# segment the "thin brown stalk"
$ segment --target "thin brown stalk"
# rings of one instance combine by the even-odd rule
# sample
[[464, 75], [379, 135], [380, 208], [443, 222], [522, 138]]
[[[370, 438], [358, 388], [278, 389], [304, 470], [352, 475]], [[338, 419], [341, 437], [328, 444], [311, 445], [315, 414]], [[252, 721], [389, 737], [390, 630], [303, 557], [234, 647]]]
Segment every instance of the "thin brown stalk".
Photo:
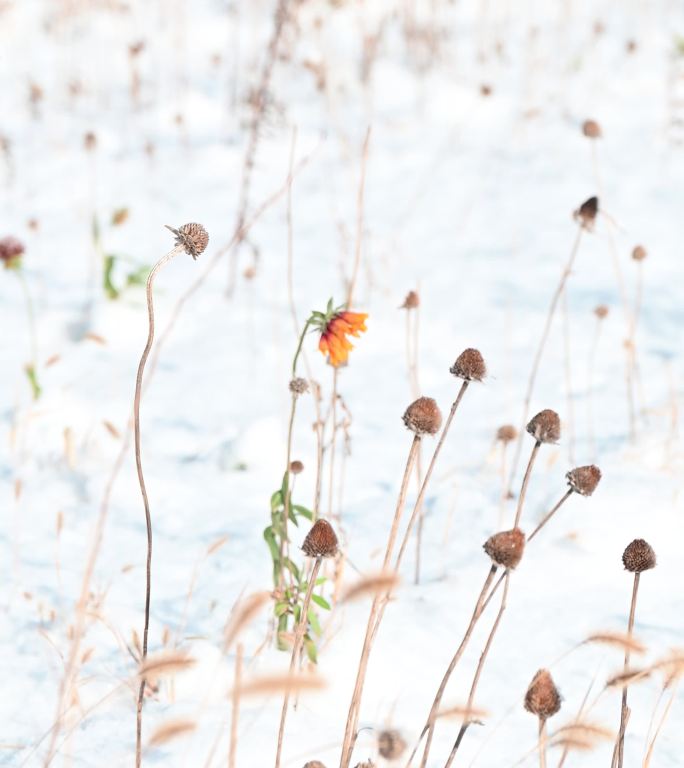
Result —
[[515, 453], [512, 461], [508, 485], [508, 489], [510, 492], [517, 469], [521, 454], [523, 437], [526, 433], [525, 429], [528, 419], [529, 409], [540, 364], [560, 298], [561, 298], [567, 281], [571, 273], [580, 245], [583, 228], [580, 224], [567, 262], [561, 275], [560, 280], [552, 297], [543, 330], [533, 363], [524, 400], [522, 419], [517, 440]]
[[[353, 693], [348, 712], [340, 764], [341, 768], [348, 768], [351, 758], [358, 715], [366, 671], [374, 637], [379, 620], [378, 613], [382, 599], [385, 593], [381, 596], [377, 594], [373, 601], [367, 625]], [[421, 438], [416, 434], [413, 439], [405, 467], [398, 498], [383, 561], [383, 571], [387, 571], [391, 558], [406, 500], [407, 490], [415, 459]]]
[[[294, 641], [288, 674], [290, 678], [294, 678], [295, 667], [299, 652], [305, 632], [308, 621], [308, 611], [317, 577], [321, 565], [322, 559], [320, 557], [315, 560], [313, 568], [310, 576], [306, 594], [302, 605], [300, 619], [296, 627]], [[279, 768], [280, 764], [285, 725], [289, 704], [291, 690], [288, 688], [284, 695], [283, 704], [278, 734], [277, 749], [275, 761], [275, 768]]]
[[547, 740], [546, 727], [546, 720], [543, 718], [539, 718], [539, 747], [538, 745], [540, 762], [540, 768], [546, 768], [546, 744]]
[[[154, 265], [148, 277], [146, 287], [146, 296], [148, 312], [148, 337], [139, 363], [136, 379], [134, 401], [134, 435], [136, 468], [144, 507], [147, 535], [145, 613], [141, 662], [144, 666], [147, 655], [150, 611], [151, 589], [152, 531], [150, 507], [146, 489], [142, 465], [141, 450], [140, 407], [144, 370], [154, 339], [155, 324], [154, 317], [153, 292], [154, 279], [162, 267], [177, 255], [184, 251], [183, 247], [179, 245], [164, 256]], [[142, 757], [142, 713], [146, 680], [146, 676], [141, 676], [136, 713], [136, 768], [140, 768]]]
[[568, 303], [568, 292], [567, 288], [563, 291], [562, 302], [563, 332], [564, 348], [564, 367], [567, 410], [566, 425], [566, 429], [568, 436], [568, 456], [571, 467], [575, 465], [574, 452], [575, 437], [574, 424], [574, 405], [572, 379], [571, 364], [570, 317]]
[[546, 514], [527, 538], [527, 542], [531, 541], [547, 523], [557, 511], [573, 493], [573, 489], [568, 489], [566, 492], [552, 509]]
[[[479, 680], [496, 632], [506, 607], [510, 580], [510, 571], [507, 569], [504, 575], [505, 585], [499, 610], [487, 640], [476, 670], [471, 687], [466, 707], [472, 708]], [[454, 745], [444, 768], [449, 768], [452, 764], [468, 728], [471, 723], [468, 721], [464, 721], [460, 729]]]
[[674, 684], [672, 689], [672, 693], [650, 743], [643, 762], [642, 768], [650, 768], [651, 761], [656, 741], [667, 719], [676, 698], [678, 685]]
[[[461, 642], [448, 666], [439, 686], [425, 725], [418, 743], [407, 763], [409, 767], [422, 739], [427, 734], [426, 742], [419, 768], [425, 768], [428, 759], [434, 733], [435, 721], [438, 716], [440, 705], [449, 680], [462, 656], [470, 640], [476, 624], [482, 613], [482, 607], [489, 588], [497, 571], [497, 566], [493, 563], [485, 580], [469, 623]], [[473, 705], [471, 700], [466, 707]]]
[[370, 125], [367, 129], [363, 143], [361, 161], [361, 171], [357, 196], [357, 227], [355, 251], [354, 263], [351, 278], [349, 284], [346, 303], [347, 308], [351, 308], [352, 302], [360, 265], [363, 239], [364, 197], [369, 145], [371, 133]]
[[338, 428], [337, 419], [337, 402], [338, 396], [337, 392], [338, 376], [338, 369], [336, 366], [333, 370], [333, 385], [331, 397], [331, 407], [330, 407], [332, 423], [332, 433], [330, 449], [329, 468], [328, 509], [328, 518], [333, 519], [333, 505], [336, 449]]
[[[590, 695], [596, 681], [597, 674], [595, 675], [588, 687], [574, 721], [574, 724], [580, 723]], [[561, 755], [557, 768], [563, 768], [570, 751], [570, 745], [566, 744]]]
[[[625, 733], [630, 713], [627, 703], [628, 683], [623, 686], [622, 697], [620, 727], [613, 755], [612, 764], [612, 768], [622, 768], [624, 756], [624, 743]], [[639, 585], [640, 573], [636, 571], [634, 578], [627, 633], [630, 637], [633, 631], [638, 590]], [[627, 672], [631, 653], [629, 648], [625, 648], [624, 671]]]
[[232, 705], [231, 718], [230, 739], [228, 761], [228, 768], [235, 768], [236, 764], [236, 760], [238, 737], [239, 708], [242, 677], [243, 646], [240, 642], [236, 648], [235, 671], [235, 681], [231, 699]]
[[518, 500], [518, 502], [514, 524], [514, 528], [518, 527], [520, 520], [532, 469], [541, 444], [540, 440], [536, 440], [530, 456], [523, 480]]

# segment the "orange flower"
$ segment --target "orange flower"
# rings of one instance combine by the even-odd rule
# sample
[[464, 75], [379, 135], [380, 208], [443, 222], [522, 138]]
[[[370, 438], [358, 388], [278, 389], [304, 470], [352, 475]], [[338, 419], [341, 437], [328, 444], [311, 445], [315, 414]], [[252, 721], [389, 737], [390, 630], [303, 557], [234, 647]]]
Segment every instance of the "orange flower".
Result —
[[346, 311], [338, 311], [330, 318], [322, 329], [319, 344], [319, 349], [323, 354], [328, 356], [328, 360], [334, 368], [347, 362], [349, 353], [353, 347], [347, 336], [359, 337], [360, 333], [367, 331], [365, 321], [368, 316], [367, 313], [361, 313]]

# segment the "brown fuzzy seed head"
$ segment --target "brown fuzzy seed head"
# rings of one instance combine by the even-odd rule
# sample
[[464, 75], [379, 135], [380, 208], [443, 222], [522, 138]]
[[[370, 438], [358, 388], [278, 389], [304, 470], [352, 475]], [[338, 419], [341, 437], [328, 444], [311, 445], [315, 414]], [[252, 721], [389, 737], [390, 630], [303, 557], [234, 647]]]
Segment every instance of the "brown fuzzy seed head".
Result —
[[404, 752], [407, 746], [406, 742], [399, 731], [394, 729], [388, 729], [380, 732], [378, 739], [378, 750], [381, 757], [390, 761], [399, 759]]
[[485, 552], [492, 560], [496, 564], [508, 569], [515, 569], [521, 560], [524, 552], [526, 538], [524, 533], [518, 528], [500, 532], [493, 535], [486, 541], [483, 547]]
[[409, 309], [413, 309], [419, 307], [420, 301], [419, 294], [415, 291], [411, 289], [406, 296], [403, 303], [400, 308]]
[[95, 149], [97, 145], [97, 138], [95, 133], [89, 130], [84, 136], [84, 148], [89, 151], [91, 151]]
[[656, 567], [656, 555], [652, 547], [644, 539], [634, 539], [627, 547], [624, 551], [622, 558], [625, 569], [633, 573], [639, 573]]
[[23, 243], [13, 236], [5, 236], [0, 241], [0, 260], [6, 268], [18, 266], [25, 251]]
[[644, 246], [638, 245], [633, 248], [632, 253], [632, 259], [639, 262], [645, 260], [647, 256], [647, 252]]
[[439, 431], [442, 421], [442, 414], [434, 399], [427, 397], [421, 397], [416, 400], [408, 407], [403, 416], [405, 426], [419, 436], [426, 434], [433, 435]]
[[206, 249], [209, 239], [207, 231], [201, 224], [195, 223], [187, 223], [177, 229], [166, 227], [176, 235], [175, 245], [183, 248], [187, 254], [192, 256], [194, 260]]
[[496, 439], [501, 442], [506, 443], [513, 441], [517, 436], [518, 432], [514, 425], [507, 424], [500, 427], [497, 431]]
[[486, 376], [486, 365], [480, 352], [476, 349], [468, 348], [460, 354], [449, 371], [455, 376], [469, 381], [471, 380], [480, 381]]
[[531, 419], [526, 428], [526, 431], [541, 443], [555, 443], [560, 439], [561, 429], [560, 419], [558, 415], [554, 410], [546, 409], [538, 413]]
[[575, 492], [585, 496], [591, 496], [595, 490], [602, 477], [602, 473], [598, 467], [594, 465], [588, 465], [575, 468], [570, 471], [566, 474], [566, 478], [571, 489]]
[[597, 197], [593, 196], [582, 203], [578, 210], [574, 214], [575, 219], [580, 222], [583, 228], [589, 231], [593, 230], [596, 218], [599, 208], [599, 202]]
[[303, 463], [299, 460], [293, 460], [290, 464], [290, 472], [296, 475], [301, 473], [304, 469]]
[[582, 128], [583, 135], [588, 138], [593, 139], [602, 138], [602, 133], [601, 128], [598, 122], [591, 119], [589, 119], [584, 121]]
[[303, 394], [308, 391], [308, 383], [306, 379], [299, 377], [292, 379], [289, 383], [289, 389], [291, 393], [298, 396]]
[[306, 763], [303, 767], [304, 768], [326, 768], [326, 767], [322, 762], [315, 760], [314, 761], [310, 761]]
[[594, 309], [594, 313], [598, 319], [604, 319], [609, 313], [609, 309], [607, 305], [601, 304]]
[[318, 519], [305, 538], [302, 549], [306, 555], [317, 558], [326, 557], [332, 557], [337, 554], [338, 546], [338, 539], [330, 523], [323, 519]]
[[561, 709], [561, 696], [548, 670], [544, 669], [540, 669], [534, 676], [529, 686], [525, 695], [524, 704], [526, 710], [544, 720], [556, 714]]

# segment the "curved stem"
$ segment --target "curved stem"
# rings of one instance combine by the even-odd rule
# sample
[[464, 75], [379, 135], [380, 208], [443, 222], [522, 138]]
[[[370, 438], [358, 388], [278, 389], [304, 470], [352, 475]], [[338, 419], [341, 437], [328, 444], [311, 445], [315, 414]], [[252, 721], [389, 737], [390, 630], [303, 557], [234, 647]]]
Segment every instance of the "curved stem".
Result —
[[[312, 571], [310, 575], [307, 590], [303, 604], [299, 621], [296, 628], [294, 641], [290, 663], [289, 672], [291, 678], [293, 675], [296, 662], [305, 632], [304, 631], [308, 621], [308, 611], [313, 591], [322, 560], [319, 556], [315, 561]], [[284, 731], [290, 696], [290, 688], [288, 687], [284, 695], [283, 704], [278, 735], [277, 750], [275, 761], [275, 768], [279, 768], [280, 764]]]
[[514, 525], [514, 529], [518, 527], [520, 520], [527, 489], [533, 465], [540, 447], [541, 443], [538, 439], [534, 446], [530, 456], [524, 477], [518, 501]]
[[[141, 454], [140, 405], [144, 369], [153, 343], [155, 331], [153, 297], [153, 285], [156, 275], [163, 266], [183, 250], [183, 246], [177, 246], [159, 260], [151, 270], [147, 280], [146, 291], [148, 314], [148, 337], [139, 363], [136, 379], [134, 402], [134, 428], [136, 468], [145, 511], [147, 535], [146, 585], [145, 612], [141, 666], [145, 662], [147, 655], [150, 609], [151, 589], [152, 529], [150, 508], [143, 473]], [[142, 712], [146, 679], [143, 675], [140, 684], [137, 705], [136, 736], [136, 768], [141, 765]]]
[[559, 501], [541, 520], [533, 531], [527, 538], [528, 543], [533, 539], [552, 517], [556, 512], [573, 493], [573, 490], [570, 488]]

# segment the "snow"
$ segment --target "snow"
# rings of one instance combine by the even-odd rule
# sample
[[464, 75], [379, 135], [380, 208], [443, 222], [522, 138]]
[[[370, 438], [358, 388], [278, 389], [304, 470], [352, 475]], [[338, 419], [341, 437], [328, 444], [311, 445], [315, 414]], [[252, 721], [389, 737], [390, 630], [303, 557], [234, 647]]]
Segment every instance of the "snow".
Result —
[[[352, 417], [337, 526], [346, 556], [343, 584], [378, 571], [411, 438], [399, 418], [412, 398], [407, 376], [403, 298], [409, 289], [420, 290], [420, 388], [447, 412], [460, 384], [447, 372], [457, 354], [470, 345], [483, 351], [490, 376], [467, 390], [427, 492], [422, 584], [413, 585], [414, 547], [401, 567], [403, 581], [385, 615], [369, 665], [354, 763], [376, 756], [376, 731], [392, 723], [413, 746], [490, 565], [480, 546], [499, 527], [501, 482], [497, 427], [521, 421], [523, 395], [549, 302], [577, 233], [571, 212], [594, 193], [609, 216], [583, 237], [568, 287], [575, 443], [570, 462], [562, 316], [556, 315], [530, 409], [556, 408], [565, 422], [561, 444], [541, 447], [522, 519], [527, 532], [564, 493], [566, 470], [596, 460], [604, 477], [593, 498], [571, 497], [529, 550], [512, 578], [508, 604], [475, 700], [490, 716], [469, 731], [455, 764], [492, 768], [536, 764], [536, 723], [520, 702], [536, 669], [549, 667], [565, 699], [551, 729], [573, 719], [592, 681], [590, 720], [618, 728], [620, 690], [600, 693], [608, 677], [623, 667], [619, 649], [578, 645], [594, 630], [626, 631], [632, 580], [619, 559], [632, 538], [646, 538], [658, 554], [658, 568], [641, 576], [635, 635], [649, 646], [645, 664], [682, 645], [682, 445], [681, 441], [684, 158], [681, 141], [684, 59], [675, 53], [684, 11], [669, 1], [484, 4], [308, 1], [284, 29], [249, 193], [250, 213], [284, 185], [295, 127], [295, 161], [308, 158], [292, 185], [294, 292], [299, 322], [333, 296], [343, 302], [354, 259], [362, 146], [369, 125], [361, 264], [353, 308], [370, 313], [367, 326], [337, 384]], [[188, 285], [210, 269], [164, 340], [142, 406], [143, 458], [155, 532], [150, 651], [159, 652], [165, 632], [198, 662], [145, 703], [145, 736], [172, 718], [191, 718], [195, 732], [145, 753], [144, 765], [225, 766], [236, 648], [223, 653], [223, 630], [236, 600], [271, 587], [271, 566], [262, 535], [285, 462], [289, 368], [297, 341], [288, 303], [286, 196], [279, 196], [258, 219], [241, 249], [236, 291], [226, 299], [229, 259], [215, 256], [233, 235], [251, 117], [246, 98], [258, 83], [274, 18], [272, 2], [0, 2], [1, 135], [10, 144], [0, 163], [0, 237], [11, 233], [27, 244], [23, 270], [36, 310], [41, 398], [34, 403], [23, 369], [31, 349], [23, 293], [14, 273], [0, 269], [3, 328], [0, 480], [1, 648], [0, 766], [43, 766], [84, 573], [100, 509], [131, 411], [135, 372], [147, 331], [144, 289], [131, 286], [114, 302], [104, 296], [91, 238], [91, 218], [97, 213], [105, 252], [118, 254], [116, 285], [134, 268], [152, 264], [173, 245], [164, 226], [199, 220], [210, 233], [210, 246], [197, 262], [180, 255], [164, 268], [155, 285], [158, 340]], [[57, 740], [56, 766], [120, 766], [132, 764], [135, 738], [134, 660], [127, 648], [144, 621], [145, 519], [130, 449], [113, 486], [79, 658], [77, 696]], [[325, 614], [318, 672], [328, 685], [322, 693], [304, 694], [288, 717], [282, 765], [297, 768], [313, 758], [336, 766], [369, 607], [368, 598]], [[637, 440], [629, 441], [625, 378], [625, 321], [610, 249], [613, 237], [631, 308], [638, 280], [630, 249], [645, 244], [643, 299], [636, 337], [641, 378]], [[274, 761], [281, 697], [273, 695], [241, 702], [237, 766], [255, 768]], [[657, 675], [632, 687], [624, 765], [640, 765], [662, 679]], [[316, 459], [314, 399], [308, 394], [299, 401], [292, 454], [306, 465], [296, 484], [297, 501], [312, 505]], [[270, 618], [266, 607], [243, 633], [246, 677], [286, 671], [290, 656], [263, 644]], [[652, 766], [682, 766], [684, 695], [676, 691], [672, 712], [656, 743]], [[463, 704], [495, 611], [490, 606], [448, 688], [444, 705]], [[593, 382], [596, 453], [588, 437], [587, 369], [599, 302], [611, 307], [599, 338]], [[310, 336], [305, 342], [306, 360], [329, 402], [333, 376]], [[450, 719], [437, 728], [429, 766], [442, 767], [460, 724]], [[140, 104], [131, 101], [128, 45], [142, 39]], [[565, 765], [607, 766], [613, 749], [607, 741], [590, 753], [570, 755]], [[403, 24], [412, 12], [438, 43], [429, 50], [418, 36], [408, 45]], [[590, 117], [600, 122], [605, 137], [595, 144], [599, 178], [581, 124]], [[363, 45], [382, 30], [367, 82], [361, 80]], [[514, 486], [516, 494], [532, 440], [525, 440]], [[108, 225], [114, 208], [131, 211], [121, 227]], [[323, 92], [306, 62], [324, 66]], [[29, 83], [41, 86], [43, 99], [29, 104]], [[325, 469], [321, 512], [328, 513], [328, 473]], [[84, 150], [85, 132], [96, 133], [97, 149]], [[424, 465], [435, 441], [424, 439]]]

